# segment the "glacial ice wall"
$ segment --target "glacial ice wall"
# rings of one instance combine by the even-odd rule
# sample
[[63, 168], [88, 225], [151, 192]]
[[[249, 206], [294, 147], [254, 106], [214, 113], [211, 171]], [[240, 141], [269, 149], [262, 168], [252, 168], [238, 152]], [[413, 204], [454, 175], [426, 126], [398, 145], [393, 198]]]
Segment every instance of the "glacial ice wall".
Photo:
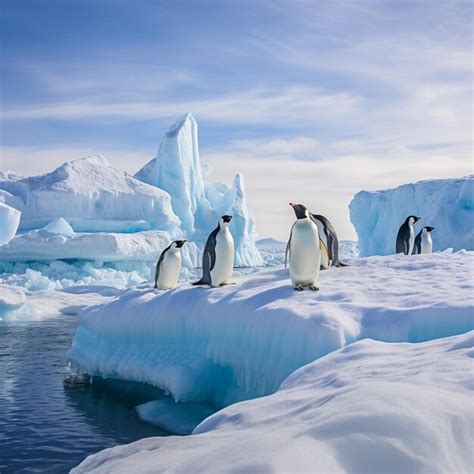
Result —
[[451, 247], [455, 250], [463, 249], [474, 250], [474, 175], [465, 177], [449, 179], [428, 180], [402, 185], [396, 188], [372, 192], [362, 191], [356, 194], [350, 204], [350, 217], [358, 235], [358, 243], [361, 256], [378, 255], [385, 255], [395, 253], [395, 245], [398, 229], [408, 215], [417, 215], [423, 217], [416, 225], [416, 232], [426, 225], [436, 227], [432, 233], [433, 245], [433, 251], [439, 251]]

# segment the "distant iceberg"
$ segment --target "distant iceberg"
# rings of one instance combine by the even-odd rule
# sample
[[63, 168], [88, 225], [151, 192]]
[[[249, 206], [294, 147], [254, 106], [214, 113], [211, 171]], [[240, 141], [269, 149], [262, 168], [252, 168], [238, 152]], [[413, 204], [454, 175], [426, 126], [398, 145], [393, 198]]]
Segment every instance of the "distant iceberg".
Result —
[[19, 224], [20, 220], [21, 212], [14, 208], [4, 203], [0, 202], [0, 246], [8, 243], [15, 235], [17, 231]]
[[385, 255], [395, 253], [395, 243], [398, 229], [408, 215], [417, 215], [422, 217], [421, 221], [417, 223], [416, 231], [427, 225], [436, 227], [432, 234], [434, 251], [444, 250], [450, 247], [456, 250], [464, 249], [469, 250], [474, 250], [474, 175], [461, 178], [428, 180], [403, 185], [396, 188], [372, 192], [362, 191], [356, 194], [350, 204], [350, 217], [358, 235], [358, 243], [361, 256], [378, 255]]
[[19, 209], [22, 213], [19, 230], [24, 231], [40, 228], [61, 217], [67, 220], [75, 232], [132, 232], [157, 229], [172, 232], [178, 232], [180, 222], [172, 210], [170, 196], [164, 191], [148, 185], [111, 166], [106, 159], [100, 156], [92, 156], [65, 163], [53, 171], [39, 176], [21, 177], [12, 173], [3, 173], [0, 177], [0, 188], [20, 198]]

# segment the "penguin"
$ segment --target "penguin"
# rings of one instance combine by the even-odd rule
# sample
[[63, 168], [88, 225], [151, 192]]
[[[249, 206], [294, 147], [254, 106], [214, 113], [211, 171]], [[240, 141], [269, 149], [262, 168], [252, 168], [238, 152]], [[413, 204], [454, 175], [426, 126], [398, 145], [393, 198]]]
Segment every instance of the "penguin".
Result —
[[314, 291], [318, 291], [318, 281], [321, 262], [321, 257], [318, 227], [310, 217], [305, 205], [289, 203], [294, 210], [297, 219], [291, 228], [290, 237], [286, 247], [285, 262], [285, 267], [288, 259], [289, 265], [290, 277], [295, 290], [302, 292], [305, 286]]
[[413, 254], [425, 254], [432, 253], [432, 243], [431, 232], [435, 228], [430, 226], [426, 226], [422, 228], [415, 238]]
[[181, 266], [181, 257], [180, 250], [186, 241], [187, 240], [176, 240], [163, 250], [156, 265], [155, 278], [155, 283], [154, 288], [161, 290], [171, 289], [175, 287], [177, 283]]
[[232, 216], [228, 215], [224, 215], [220, 219], [217, 227], [212, 231], [207, 240], [204, 251], [202, 263], [203, 273], [202, 278], [197, 282], [192, 285], [209, 285], [213, 287], [222, 286], [228, 282], [232, 275], [234, 260], [234, 241], [229, 226]]
[[347, 265], [339, 261], [339, 244], [336, 232], [330, 221], [325, 216], [309, 213], [310, 217], [317, 226], [319, 234], [321, 255], [321, 269], [326, 269], [332, 266], [335, 267], [343, 267]]
[[412, 215], [407, 217], [403, 224], [400, 227], [397, 235], [396, 244], [396, 253], [402, 253], [405, 255], [411, 255], [413, 250], [415, 237], [413, 225], [422, 218]]

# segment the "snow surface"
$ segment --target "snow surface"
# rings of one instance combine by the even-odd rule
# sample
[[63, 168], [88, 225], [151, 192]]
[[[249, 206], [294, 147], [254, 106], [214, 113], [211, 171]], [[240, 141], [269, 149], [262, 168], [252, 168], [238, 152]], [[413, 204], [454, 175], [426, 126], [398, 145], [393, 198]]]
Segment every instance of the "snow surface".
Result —
[[157, 229], [172, 232], [179, 232], [179, 220], [171, 210], [171, 198], [166, 192], [142, 182], [125, 173], [110, 166], [106, 159], [100, 156], [92, 156], [65, 163], [53, 171], [43, 175], [23, 178], [11, 173], [0, 174], [0, 188], [22, 199], [20, 210], [22, 214], [20, 222], [20, 230], [29, 230], [43, 227], [53, 220], [63, 216], [77, 232], [94, 232], [98, 231], [119, 232], [132, 232]]
[[473, 462], [474, 412], [472, 408], [474, 381], [472, 375], [474, 332], [420, 344], [395, 344], [364, 340], [352, 344], [302, 368], [291, 375], [274, 395], [233, 405], [215, 414], [199, 425], [191, 436], [147, 438], [128, 445], [111, 448], [89, 457], [74, 469], [73, 473], [137, 472], [144, 473], [238, 473], [327, 472], [336, 473], [467, 473], [472, 471]]
[[285, 378], [298, 368], [324, 355], [359, 339], [368, 338], [391, 342], [418, 342], [462, 333], [474, 328], [472, 309], [474, 302], [472, 271], [474, 252], [461, 252], [454, 254], [434, 254], [406, 257], [398, 255], [353, 260], [350, 267], [328, 269], [321, 273], [320, 292], [294, 292], [289, 282], [287, 270], [279, 267], [238, 278], [236, 284], [217, 289], [195, 287], [185, 284], [172, 291], [156, 293], [149, 286], [125, 290], [105, 306], [86, 308], [80, 315], [80, 325], [68, 356], [72, 362], [90, 374], [149, 383], [170, 392], [176, 400], [209, 402], [221, 406], [274, 392]]
[[362, 191], [355, 195], [350, 205], [350, 214], [351, 220], [357, 231], [360, 251], [361, 256], [376, 255], [385, 255], [395, 253], [395, 245], [397, 233], [400, 226], [409, 215], [421, 216], [422, 220], [416, 224], [415, 234], [426, 225], [436, 227], [432, 234], [434, 252], [448, 248], [474, 250], [474, 175], [461, 178], [429, 180], [403, 185], [393, 189], [372, 192]]
[[[198, 125], [191, 114], [187, 114], [173, 125], [165, 135], [160, 145], [157, 156], [136, 173], [135, 178], [164, 190], [170, 194], [173, 210], [181, 221], [181, 228], [190, 248], [196, 246], [194, 266], [200, 266], [202, 250], [209, 234], [216, 226], [221, 216], [230, 213], [233, 217], [230, 227], [235, 243], [235, 266], [261, 266], [263, 262], [255, 244], [255, 232], [253, 215], [248, 208], [246, 200], [244, 180], [242, 174], [237, 174], [231, 187], [221, 183], [205, 183], [199, 154], [198, 135]], [[210, 174], [211, 170], [207, 167], [206, 174]]]
[[4, 203], [0, 202], [0, 246], [8, 243], [15, 235], [17, 231], [20, 222], [21, 212], [14, 208]]

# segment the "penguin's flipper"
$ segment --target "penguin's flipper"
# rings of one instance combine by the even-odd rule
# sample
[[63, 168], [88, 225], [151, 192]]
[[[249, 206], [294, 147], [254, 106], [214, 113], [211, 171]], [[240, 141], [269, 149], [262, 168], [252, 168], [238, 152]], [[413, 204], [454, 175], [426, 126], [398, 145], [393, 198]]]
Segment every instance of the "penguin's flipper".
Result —
[[290, 245], [292, 236], [292, 232], [294, 224], [293, 225], [292, 227], [291, 227], [289, 239], [286, 246], [285, 255], [285, 269], [287, 266], [288, 257], [290, 250]]
[[207, 239], [203, 254], [202, 266], [203, 270], [203, 275], [201, 279], [197, 282], [193, 283], [193, 285], [211, 285], [211, 277], [210, 272], [214, 267], [216, 259], [215, 247], [216, 245], [216, 237], [219, 230], [219, 226], [213, 230]]
[[164, 259], [165, 253], [170, 249], [171, 245], [171, 244], [163, 250], [160, 256], [156, 265], [155, 276], [155, 283], [154, 288], [157, 288], [157, 283], [159, 278], [160, 270], [161, 265]]

